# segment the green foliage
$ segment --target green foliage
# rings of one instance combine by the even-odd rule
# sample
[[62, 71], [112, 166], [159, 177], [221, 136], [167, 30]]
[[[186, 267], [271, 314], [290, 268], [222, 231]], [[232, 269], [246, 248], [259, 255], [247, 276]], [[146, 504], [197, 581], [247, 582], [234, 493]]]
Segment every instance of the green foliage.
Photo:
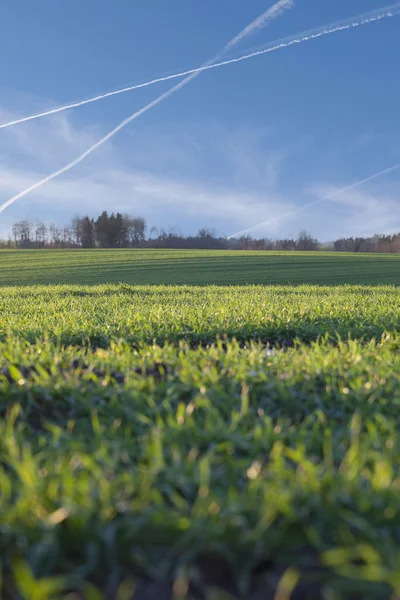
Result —
[[[381, 598], [386, 589], [399, 587], [400, 548], [398, 544], [400, 471], [399, 337], [387, 337], [379, 342], [311, 345], [273, 352], [256, 343], [244, 348], [235, 342], [194, 349], [185, 344], [134, 348], [121, 343], [97, 352], [40, 341], [35, 345], [15, 340], [1, 346], [1, 375], [0, 469], [0, 555], [6, 570], [13, 567], [10, 557], [22, 558], [49, 593], [68, 584], [80, 587], [87, 581], [104, 590], [129, 576], [163, 578], [209, 553], [228, 563], [239, 590], [245, 592], [260, 561], [272, 561], [273, 570], [329, 567], [334, 570], [324, 583], [336, 590], [356, 585], [366, 593], [362, 597]], [[8, 365], [19, 366], [8, 378]], [[31, 584], [27, 573], [22, 582], [25, 587]]]

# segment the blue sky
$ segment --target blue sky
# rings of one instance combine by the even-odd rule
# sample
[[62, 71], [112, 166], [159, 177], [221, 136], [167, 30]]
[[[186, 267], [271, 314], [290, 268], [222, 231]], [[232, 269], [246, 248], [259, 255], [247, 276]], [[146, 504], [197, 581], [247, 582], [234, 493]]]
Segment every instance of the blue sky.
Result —
[[[117, 210], [147, 217], [149, 225], [173, 227], [187, 234], [205, 226], [213, 227], [224, 236], [289, 211], [400, 161], [400, 129], [398, 124], [400, 15], [345, 32], [341, 32], [234, 65], [202, 74], [178, 93], [138, 119], [76, 169], [22, 199], [0, 215], [0, 235], [5, 235], [14, 221], [23, 217], [63, 223], [77, 214]], [[3, 57], [0, 84], [0, 122], [199, 65], [218, 53], [231, 38], [274, 3], [270, 0], [183, 0], [136, 2], [132, 0], [70, 0], [64, 3], [51, 0], [5, 0], [2, 7], [2, 30], [0, 52]], [[0, 203], [74, 158], [124, 118], [175, 84], [171, 81], [50, 117], [0, 131]], [[276, 221], [253, 232], [256, 236], [292, 236], [305, 228], [324, 241], [347, 235], [363, 235], [400, 230], [400, 170], [296, 215]], [[286, 36], [387, 5], [378, 0], [295, 0], [294, 7], [234, 49], [236, 54]]]

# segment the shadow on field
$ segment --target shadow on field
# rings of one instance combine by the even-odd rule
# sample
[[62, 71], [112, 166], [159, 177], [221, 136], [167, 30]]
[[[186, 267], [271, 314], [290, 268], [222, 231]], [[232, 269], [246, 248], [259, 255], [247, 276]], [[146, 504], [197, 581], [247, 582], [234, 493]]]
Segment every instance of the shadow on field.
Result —
[[174, 331], [167, 331], [168, 323], [161, 329], [151, 325], [143, 332], [117, 326], [105, 329], [93, 327], [86, 331], [70, 328], [48, 331], [38, 328], [14, 328], [11, 332], [0, 332], [0, 341], [5, 341], [9, 338], [15, 337], [33, 344], [44, 339], [66, 346], [75, 346], [95, 349], [100, 348], [105, 349], [115, 342], [122, 342], [134, 347], [155, 343], [162, 346], [169, 344], [176, 345], [183, 343], [193, 348], [236, 340], [242, 347], [254, 344], [261, 344], [266, 347], [283, 348], [294, 347], [296, 343], [309, 344], [318, 341], [327, 341], [332, 344], [353, 339], [366, 343], [372, 340], [379, 341], [383, 335], [395, 333], [400, 330], [400, 313], [396, 318], [390, 317], [376, 321], [354, 316], [343, 321], [336, 317], [327, 317], [310, 320], [291, 320], [287, 324], [278, 320], [268, 322], [264, 325], [248, 323], [242, 326], [234, 324], [223, 330], [219, 326], [204, 328], [200, 331], [189, 329], [187, 325], [175, 326]]

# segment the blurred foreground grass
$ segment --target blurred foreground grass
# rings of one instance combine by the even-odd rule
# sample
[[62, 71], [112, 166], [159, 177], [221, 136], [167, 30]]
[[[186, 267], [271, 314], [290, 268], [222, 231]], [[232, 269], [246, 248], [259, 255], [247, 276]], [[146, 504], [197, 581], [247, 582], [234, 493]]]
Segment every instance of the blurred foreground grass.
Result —
[[248, 600], [299, 598], [392, 598], [400, 593], [400, 385], [399, 291], [394, 287], [314, 287], [155, 288], [120, 286], [6, 289], [0, 292], [1, 335], [0, 354], [0, 549], [3, 598], [54, 598], [125, 599], [240, 598]]

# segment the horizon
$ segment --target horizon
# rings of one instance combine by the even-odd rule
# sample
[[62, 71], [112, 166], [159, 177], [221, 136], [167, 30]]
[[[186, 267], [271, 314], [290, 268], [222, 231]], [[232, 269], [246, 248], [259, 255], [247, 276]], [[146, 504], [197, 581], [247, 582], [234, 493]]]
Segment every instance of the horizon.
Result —
[[[388, 234], [377, 232], [370, 236], [359, 237], [355, 235], [323, 241], [308, 230], [300, 230], [296, 235], [289, 238], [258, 236], [251, 232], [245, 235], [225, 236], [210, 227], [199, 228], [196, 232], [186, 233], [177, 227], [165, 228], [157, 228], [141, 216], [104, 210], [94, 216], [86, 214], [76, 215], [67, 223], [57, 224], [53, 222], [21, 220], [14, 223], [6, 238], [0, 238], [0, 244], [19, 249], [90, 248], [94, 249], [109, 248], [124, 249], [128, 248], [213, 249], [228, 250], [307, 251], [361, 252], [400, 253], [400, 230], [395, 230]], [[188, 242], [201, 239], [208, 240], [209, 245], [179, 245], [179, 240]], [[118, 235], [113, 242], [103, 244], [101, 236]], [[87, 237], [87, 226], [90, 230], [91, 245], [84, 245], [85, 231]], [[112, 225], [107, 219], [116, 219]], [[119, 222], [116, 231], [114, 225]], [[87, 220], [88, 226], [83, 225]], [[139, 233], [140, 239], [135, 237]], [[169, 243], [164, 242], [168, 239]]]

